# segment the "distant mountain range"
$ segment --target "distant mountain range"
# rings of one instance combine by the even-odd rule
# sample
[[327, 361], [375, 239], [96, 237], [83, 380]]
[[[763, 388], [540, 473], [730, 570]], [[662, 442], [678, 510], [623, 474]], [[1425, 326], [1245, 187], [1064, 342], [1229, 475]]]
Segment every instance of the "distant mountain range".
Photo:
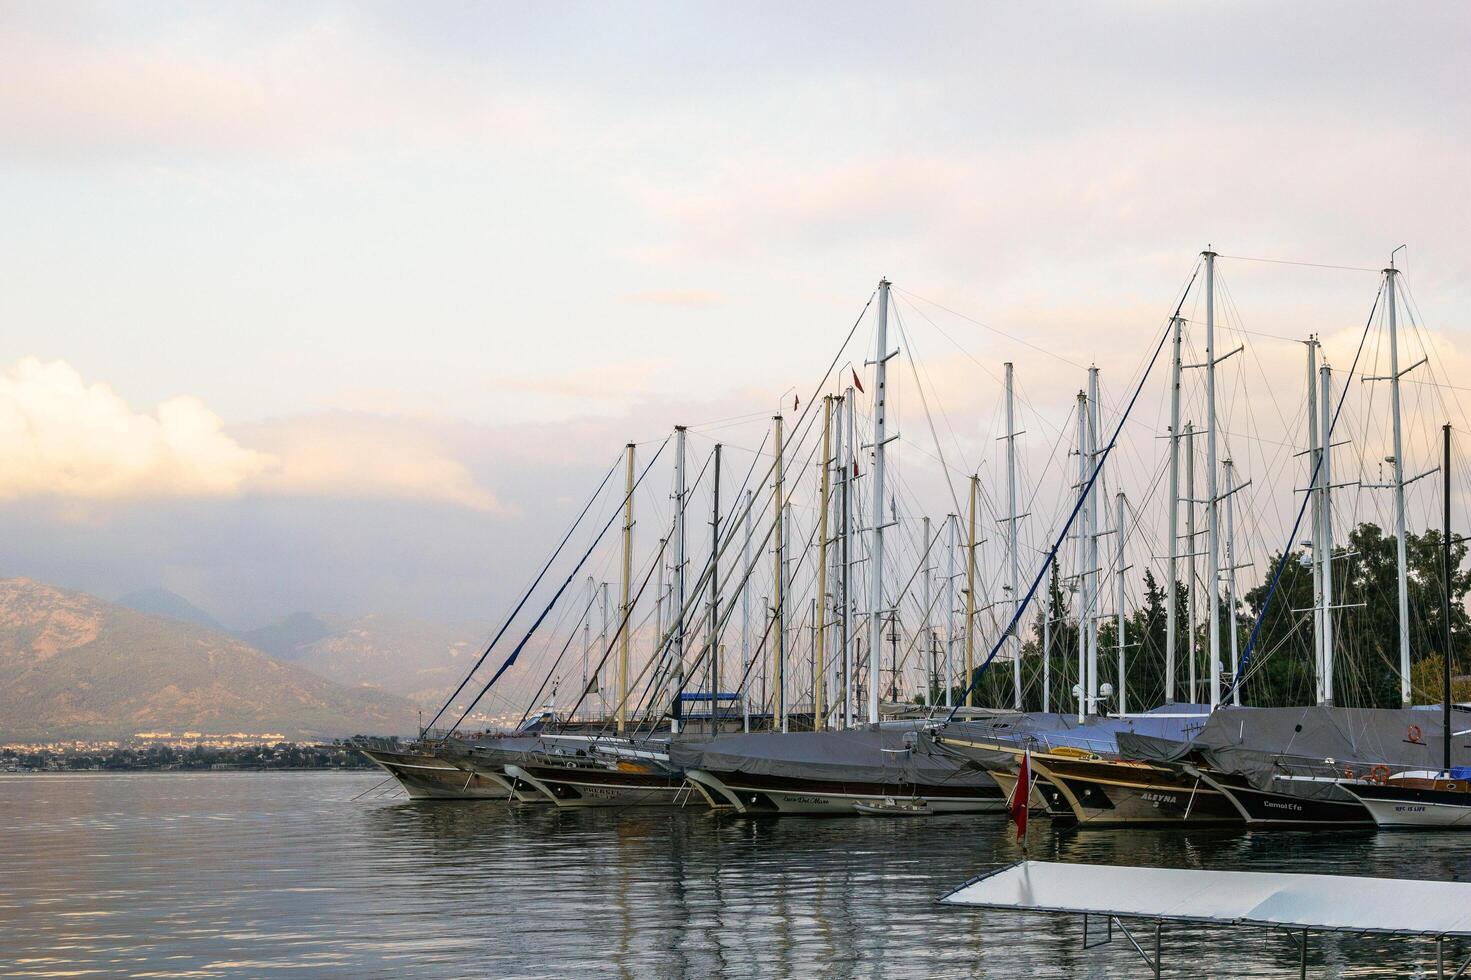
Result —
[[[420, 707], [437, 709], [483, 649], [488, 630], [477, 626], [448, 626], [410, 618], [372, 614], [351, 620], [301, 611], [262, 627], [234, 632], [234, 636], [275, 659], [301, 666], [341, 685], [372, 687], [413, 700]], [[137, 610], [223, 631], [215, 618], [182, 596], [160, 587], [124, 595], [117, 603]]]
[[[293, 647], [287, 640], [314, 636], [314, 626], [293, 617], [263, 638], [300, 655], [297, 663], [282, 662], [237, 636], [222, 632], [211, 616], [165, 590], [148, 590], [125, 597], [134, 608], [25, 579], [0, 580], [0, 739], [17, 740], [121, 737], [148, 731], [279, 734], [296, 740], [369, 732], [412, 732], [417, 721], [416, 705], [389, 690], [365, 686], [362, 679], [375, 673], [351, 663], [384, 664], [392, 658], [369, 631], [349, 631], [345, 641], [317, 652], [337, 634], [319, 635]], [[312, 658], [341, 665], [345, 684], [307, 669]], [[398, 675], [410, 687], [416, 680], [414, 670]]]

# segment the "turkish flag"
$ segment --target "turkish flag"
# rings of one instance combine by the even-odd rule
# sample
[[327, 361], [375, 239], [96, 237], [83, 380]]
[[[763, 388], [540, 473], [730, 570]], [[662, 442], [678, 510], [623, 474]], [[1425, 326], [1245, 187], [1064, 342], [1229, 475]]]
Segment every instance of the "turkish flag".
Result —
[[854, 385], [859, 392], [863, 394], [864, 389], [858, 376], [855, 369], [850, 369]]
[[1026, 832], [1029, 808], [1030, 785], [1031, 779], [1029, 749], [1024, 753], [1015, 786], [1008, 804], [1011, 818], [1017, 824], [1017, 840], [1024, 840]]

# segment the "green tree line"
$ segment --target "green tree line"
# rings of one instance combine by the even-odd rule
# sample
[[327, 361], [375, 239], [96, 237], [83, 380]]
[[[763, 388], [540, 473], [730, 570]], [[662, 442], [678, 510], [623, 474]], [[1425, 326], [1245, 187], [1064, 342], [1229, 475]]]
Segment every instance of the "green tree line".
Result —
[[[1400, 699], [1396, 540], [1368, 521], [1355, 527], [1345, 545], [1335, 549], [1333, 572], [1335, 704], [1356, 707], [1399, 707]], [[1241, 703], [1262, 706], [1309, 704], [1315, 701], [1313, 573], [1302, 551], [1289, 554], [1270, 607], [1259, 626], [1241, 689]], [[1445, 651], [1441, 531], [1433, 529], [1407, 536], [1409, 628], [1413, 699], [1418, 703], [1439, 702], [1442, 690], [1441, 671]], [[1126, 615], [1124, 655], [1128, 711], [1137, 713], [1165, 702], [1166, 587], [1146, 568], [1135, 607]], [[1177, 581], [1176, 701], [1208, 702], [1208, 598], [1200, 581], [1193, 592], [1197, 607], [1192, 618], [1187, 584]], [[1063, 580], [1054, 572], [1044, 593], [1033, 601], [1045, 605], [1051, 622], [1050, 703], [1052, 710], [1074, 710], [1079, 628]], [[1221, 664], [1229, 682], [1230, 629], [1236, 631], [1238, 649], [1244, 656], [1282, 554], [1274, 555], [1261, 580], [1250, 586], [1241, 581], [1234, 611], [1221, 602]], [[1467, 549], [1465, 542], [1452, 542], [1451, 617], [1453, 675], [1463, 660], [1471, 630], [1464, 601], [1471, 590], [1471, 572], [1462, 568]], [[1039, 615], [1022, 649], [1025, 709], [1041, 709], [1043, 624]], [[981, 706], [1010, 707], [1012, 700], [1012, 664], [998, 660], [987, 670], [976, 667], [973, 683]], [[1114, 615], [1100, 622], [1098, 657], [1100, 681], [1118, 685], [1118, 631]], [[1457, 677], [1454, 693], [1457, 700], [1471, 698], [1471, 678]], [[1194, 655], [1196, 689], [1188, 690], [1189, 658]], [[1102, 708], [1116, 711], [1116, 693]], [[1196, 623], [1192, 645], [1190, 622]]]

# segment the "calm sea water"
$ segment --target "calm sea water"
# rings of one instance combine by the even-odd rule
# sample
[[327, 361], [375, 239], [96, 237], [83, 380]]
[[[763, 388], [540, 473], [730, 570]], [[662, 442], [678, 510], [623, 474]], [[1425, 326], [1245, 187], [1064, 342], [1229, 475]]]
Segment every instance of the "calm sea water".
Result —
[[[1084, 953], [1077, 921], [939, 907], [934, 899], [977, 873], [1017, 859], [1019, 852], [1004, 818], [955, 815], [908, 820], [853, 818], [721, 819], [697, 810], [574, 811], [465, 802], [411, 803], [400, 798], [352, 800], [379, 780], [368, 774], [169, 774], [0, 776], [0, 973], [7, 976], [661, 977], [782, 976], [863, 977], [1143, 976], [1143, 965], [1124, 941]], [[1286, 834], [1052, 831], [1043, 820], [1033, 827], [1033, 856], [1076, 862], [1315, 871], [1452, 879], [1471, 878], [1471, 837], [1448, 834]], [[1296, 953], [1280, 936], [1178, 927], [1165, 933], [1166, 969], [1177, 976], [1295, 976]], [[1310, 976], [1414, 976], [1433, 971], [1433, 946], [1412, 940], [1314, 938]]]

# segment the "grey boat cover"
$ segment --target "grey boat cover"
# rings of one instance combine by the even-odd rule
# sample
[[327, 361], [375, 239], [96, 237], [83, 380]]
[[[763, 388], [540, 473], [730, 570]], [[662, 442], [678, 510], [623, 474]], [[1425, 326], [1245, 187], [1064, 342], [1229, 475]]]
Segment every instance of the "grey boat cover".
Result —
[[[1244, 775], [1257, 788], [1285, 791], [1282, 775], [1315, 777], [1326, 780], [1365, 775], [1377, 764], [1395, 769], [1440, 769], [1443, 751], [1441, 711], [1437, 708], [1380, 709], [1309, 706], [1274, 708], [1222, 707], [1192, 739], [1180, 740], [1119, 735], [1120, 752], [1138, 761], [1169, 763], [1194, 758], [1219, 771]], [[1464, 736], [1452, 739], [1452, 764], [1463, 765], [1471, 760], [1471, 749]], [[1465, 726], [1466, 713], [1458, 711], [1452, 715], [1453, 729]], [[1308, 792], [1313, 784], [1297, 783], [1291, 790]], [[1336, 789], [1330, 781], [1318, 785]]]
[[1105, 756], [1118, 754], [1120, 735], [1138, 734], [1174, 740], [1187, 740], [1204, 727], [1210, 717], [1208, 705], [1174, 704], [1155, 709], [1142, 715], [1119, 718], [1091, 715], [1080, 723], [1075, 713], [1037, 712], [1015, 713], [977, 720], [952, 722], [933, 731], [934, 736], [947, 736], [982, 742], [988, 741], [1038, 750], [1066, 747], [1087, 750]]
[[991, 777], [960, 760], [930, 752], [919, 737], [922, 721], [871, 728], [817, 732], [766, 732], [723, 736], [702, 741], [677, 739], [670, 746], [671, 762], [682, 770], [701, 769], [712, 772], [795, 777], [828, 781], [961, 786], [995, 786]]

